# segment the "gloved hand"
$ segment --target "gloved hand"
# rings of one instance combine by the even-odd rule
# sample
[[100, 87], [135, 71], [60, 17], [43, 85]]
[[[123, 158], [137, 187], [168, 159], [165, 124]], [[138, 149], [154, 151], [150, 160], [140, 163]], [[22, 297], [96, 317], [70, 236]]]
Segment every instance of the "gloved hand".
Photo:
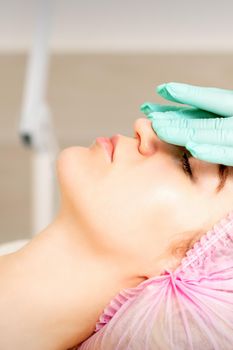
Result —
[[201, 87], [178, 83], [172, 83], [163, 84], [157, 87], [157, 92], [163, 97], [171, 101], [189, 105], [193, 107], [183, 107], [145, 103], [141, 106], [141, 110], [152, 122], [152, 127], [160, 139], [172, 144], [185, 146], [195, 158], [209, 162], [233, 166], [233, 91], [215, 88]]

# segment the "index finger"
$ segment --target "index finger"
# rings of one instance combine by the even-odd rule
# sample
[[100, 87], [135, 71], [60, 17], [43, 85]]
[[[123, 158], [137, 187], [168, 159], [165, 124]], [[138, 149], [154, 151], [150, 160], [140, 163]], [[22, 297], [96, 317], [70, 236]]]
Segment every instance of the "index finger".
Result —
[[172, 82], [164, 84], [158, 86], [157, 89], [158, 94], [167, 99], [171, 101], [186, 104], [195, 107], [226, 117], [233, 116], [233, 90], [228, 90], [210, 87], [203, 87], [185, 84], [179, 83]]

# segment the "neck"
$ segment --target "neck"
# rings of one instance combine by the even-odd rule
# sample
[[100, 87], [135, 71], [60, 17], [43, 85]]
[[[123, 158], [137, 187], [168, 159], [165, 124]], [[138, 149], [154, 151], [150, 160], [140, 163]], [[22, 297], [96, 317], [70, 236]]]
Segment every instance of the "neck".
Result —
[[[1, 313], [7, 315], [0, 323], [0, 333], [5, 335], [3, 339], [1, 335], [0, 347], [7, 350], [15, 347], [32, 350], [65, 350], [79, 344], [93, 333], [97, 321], [104, 308], [115, 295], [122, 289], [132, 287], [144, 280], [127, 272], [124, 265], [112, 260], [102, 252], [96, 252], [93, 246], [87, 240], [85, 234], [74, 221], [66, 216], [59, 214], [53, 222], [41, 232], [36, 235], [26, 246], [14, 253], [2, 257], [0, 261], [1, 277], [5, 284], [1, 287], [4, 305], [0, 302]], [[6, 328], [9, 323], [11, 328]]]

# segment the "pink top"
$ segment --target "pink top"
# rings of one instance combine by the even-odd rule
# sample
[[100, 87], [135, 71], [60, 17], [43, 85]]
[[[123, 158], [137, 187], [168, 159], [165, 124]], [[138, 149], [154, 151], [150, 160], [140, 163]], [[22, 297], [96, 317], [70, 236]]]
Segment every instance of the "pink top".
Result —
[[233, 350], [233, 210], [226, 217], [222, 219], [210, 230], [188, 251], [174, 272], [166, 270], [164, 274], [149, 279], [132, 288], [124, 289], [114, 297], [104, 310], [96, 325], [95, 333], [79, 346], [80, 350], [94, 349], [103, 350], [163, 350], [167, 349], [192, 350]]

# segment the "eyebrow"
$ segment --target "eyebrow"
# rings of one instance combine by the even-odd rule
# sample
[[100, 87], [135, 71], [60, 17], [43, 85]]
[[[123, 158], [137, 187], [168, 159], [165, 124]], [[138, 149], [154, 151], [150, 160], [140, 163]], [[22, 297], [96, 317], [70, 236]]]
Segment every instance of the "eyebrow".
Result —
[[220, 164], [219, 163], [218, 172], [219, 180], [219, 184], [217, 186], [215, 192], [219, 193], [224, 187], [229, 173], [229, 169], [226, 165]]

